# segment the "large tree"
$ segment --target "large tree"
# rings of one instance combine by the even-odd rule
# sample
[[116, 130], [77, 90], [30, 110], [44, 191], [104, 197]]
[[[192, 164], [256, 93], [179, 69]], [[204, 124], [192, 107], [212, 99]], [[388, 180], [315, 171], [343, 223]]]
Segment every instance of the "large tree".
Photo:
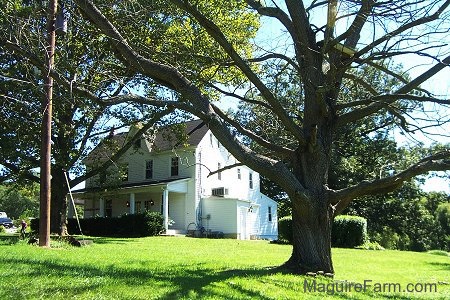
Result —
[[[429, 155], [396, 172], [354, 183], [336, 190], [328, 186], [332, 152], [336, 150], [335, 135], [341, 129], [364, 120], [381, 111], [387, 111], [399, 128], [406, 132], [418, 130], [423, 126], [441, 125], [443, 120], [412, 124], [413, 118], [419, 118], [410, 109], [427, 110], [427, 103], [446, 106], [449, 102], [421, 89], [420, 85], [447, 66], [450, 60], [444, 40], [448, 31], [448, 18], [450, 1], [371, 1], [265, 1], [190, 1], [186, 0], [150, 1], [101, 1], [96, 4], [88, 0], [73, 0], [96, 30], [92, 30], [92, 39], [99, 38], [107, 40], [115, 55], [127, 70], [141, 76], [160, 88], [159, 95], [169, 91], [173, 97], [158, 98], [139, 92], [97, 98], [98, 103], [143, 103], [160, 107], [170, 107], [189, 112], [205, 121], [218, 139], [237, 159], [278, 184], [292, 200], [294, 237], [293, 253], [286, 265], [296, 272], [318, 271], [333, 272], [330, 244], [330, 231], [333, 218], [349, 205], [353, 199], [364, 195], [382, 193], [398, 188], [406, 180], [429, 171], [450, 169], [450, 151], [446, 149]], [[222, 94], [244, 102], [251, 102], [269, 110], [273, 120], [279, 125], [283, 134], [275, 140], [257, 133], [241, 124], [216, 106], [213, 101]], [[422, 74], [410, 80], [379, 62], [388, 58], [397, 58], [403, 55], [431, 58], [433, 66]], [[277, 78], [264, 71], [270, 66], [281, 73], [292, 70], [301, 79], [295, 82], [297, 91], [289, 97], [303, 97], [303, 101], [293, 110], [285, 106], [283, 90], [275, 89], [273, 83]], [[277, 40], [273, 32], [256, 37], [254, 48], [240, 47], [257, 24], [251, 21], [254, 16], [261, 16], [262, 25], [267, 20], [284, 28], [283, 37]], [[385, 73], [381, 80], [396, 78], [402, 85], [392, 90], [378, 89], [357, 70], [369, 64]], [[344, 77], [367, 91], [355, 100], [339, 96], [345, 94], [349, 85]], [[263, 147], [261, 151], [252, 150], [242, 143], [244, 136]], [[161, 30], [156, 25], [174, 21], [178, 26], [168, 26]], [[74, 92], [87, 95], [86, 87], [75, 87]], [[267, 39], [273, 41], [270, 49], [265, 49]], [[230, 26], [239, 16], [240, 26]]]

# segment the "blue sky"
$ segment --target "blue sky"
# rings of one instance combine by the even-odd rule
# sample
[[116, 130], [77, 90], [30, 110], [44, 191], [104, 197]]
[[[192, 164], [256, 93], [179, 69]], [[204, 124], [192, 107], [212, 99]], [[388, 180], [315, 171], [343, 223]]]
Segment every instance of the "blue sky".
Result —
[[[266, 17], [261, 18], [262, 27], [255, 40], [259, 45], [263, 45], [268, 50], [275, 50], [289, 52], [286, 48], [286, 44], [292, 43], [288, 36], [277, 21]], [[402, 135], [398, 132], [394, 133], [395, 140], [401, 145], [414, 144], [420, 141], [426, 145], [430, 145], [435, 142], [446, 144], [450, 144], [450, 124], [446, 124], [441, 127], [435, 127], [428, 129], [428, 132], [437, 135], [424, 135], [419, 132], [411, 135]], [[403, 68], [409, 74], [411, 78], [415, 78], [436, 64], [436, 61], [428, 57], [411, 54], [395, 60], [395, 63], [402, 64]], [[432, 77], [420, 86], [431, 92], [439, 98], [446, 99], [450, 99], [450, 68], [449, 66]], [[447, 171], [447, 179], [437, 177], [433, 177], [427, 180], [422, 188], [427, 191], [442, 191], [450, 193], [450, 180]], [[427, 105], [425, 108], [428, 112], [427, 117], [431, 119], [450, 119], [450, 109], [431, 105]], [[326, 23], [326, 11], [324, 10], [311, 14], [310, 18], [321, 24]], [[439, 39], [450, 41], [450, 36], [447, 31], [437, 38], [435, 42], [439, 42]], [[418, 121], [422, 116], [414, 115], [409, 121], [422, 125]], [[337, 31], [347, 28], [348, 22], [341, 22], [338, 26]], [[373, 35], [365, 32], [368, 39], [373, 38]], [[443, 51], [447, 51], [447, 56], [450, 51], [450, 47], [446, 47]], [[284, 1], [277, 1], [279, 5]], [[438, 175], [445, 175], [442, 171]], [[265, 2], [269, 4], [270, 0]]]

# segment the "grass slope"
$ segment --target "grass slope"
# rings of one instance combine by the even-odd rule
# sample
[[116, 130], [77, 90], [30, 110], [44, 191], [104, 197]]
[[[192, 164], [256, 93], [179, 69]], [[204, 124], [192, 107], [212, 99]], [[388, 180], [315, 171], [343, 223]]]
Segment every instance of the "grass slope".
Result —
[[[80, 248], [64, 247], [45, 249], [19, 242], [13, 245], [0, 244], [0, 299], [227, 299], [322, 299], [326, 298], [345, 299], [412, 299], [417, 298], [450, 299], [450, 257], [431, 254], [393, 251], [374, 251], [343, 249], [333, 249], [336, 277], [333, 282], [324, 278], [313, 278], [273, 272], [271, 268], [284, 262], [289, 256], [292, 247], [285, 245], [276, 245], [261, 241], [216, 240], [164, 237], [152, 237], [137, 239], [96, 238], [93, 245]], [[409, 284], [436, 283], [437, 292], [403, 293], [377, 293], [372, 289], [379, 283], [398, 283], [403, 290]], [[372, 286], [365, 292], [357, 292], [355, 284], [363, 284], [365, 279]], [[328, 287], [328, 292], [305, 291], [305, 280], [311, 290], [315, 282], [317, 289]], [[348, 289], [344, 292], [335, 290], [338, 284]]]

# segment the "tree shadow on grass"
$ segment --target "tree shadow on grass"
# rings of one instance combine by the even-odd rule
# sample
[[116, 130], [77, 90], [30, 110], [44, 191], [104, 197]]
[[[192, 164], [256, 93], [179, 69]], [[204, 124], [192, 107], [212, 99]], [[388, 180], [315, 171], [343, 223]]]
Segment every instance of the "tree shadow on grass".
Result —
[[16, 244], [19, 240], [19, 235], [17, 234], [0, 234], [0, 245], [11, 245]]
[[438, 270], [450, 270], [450, 258], [448, 263], [442, 262], [429, 262], [428, 264], [433, 266], [434, 267]]
[[[94, 242], [92, 243], [101, 244], [126, 244], [130, 243], [131, 239], [129, 238], [105, 237], [92, 237], [88, 238], [84, 238], [87, 240], [91, 240]], [[82, 238], [81, 237], [77, 237], [77, 239], [82, 240]]]
[[[185, 297], [189, 299], [189, 295], [194, 295], [198, 298], [209, 297], [229, 299], [228, 295], [221, 293], [220, 288], [210, 289], [216, 283], [223, 283], [230, 279], [252, 276], [264, 276], [271, 272], [267, 269], [244, 269], [219, 271], [202, 267], [197, 264], [174, 268], [152, 269], [143, 267], [131, 268], [123, 268], [112, 265], [100, 267], [80, 264], [76, 265], [70, 264], [57, 260], [46, 260], [22, 258], [9, 258], [2, 260], [2, 264], [14, 266], [27, 265], [25, 269], [30, 270], [24, 276], [38, 279], [36, 282], [41, 282], [38, 278], [45, 278], [45, 286], [34, 286], [31, 281], [29, 286], [23, 286], [24, 291], [14, 283], [16, 278], [7, 275], [1, 279], [10, 284], [2, 285], [3, 293], [14, 298], [19, 298], [25, 294], [32, 297], [50, 297], [62, 292], [68, 297], [86, 294], [105, 293], [105, 285], [110, 285], [110, 289], [118, 288], [114, 292], [115, 298], [131, 298], [126, 293], [121, 295], [120, 287], [129, 286], [133, 292], [142, 288], [142, 293], [137, 299], [148, 299], [152, 298], [161, 299], [179, 299]], [[235, 284], [227, 289], [233, 289], [237, 299], [247, 298], [271, 299], [256, 291]], [[64, 286], [57, 280], [60, 278], [68, 278], [67, 283], [72, 283]], [[152, 296], [146, 295], [144, 286], [153, 292]], [[136, 298], [135, 293], [132, 298]], [[56, 282], [52, 283], [53, 278]]]
[[[96, 296], [120, 299], [128, 298], [139, 299], [200, 299], [204, 298], [225, 299], [274, 299], [274, 295], [265, 291], [279, 290], [283, 298], [294, 299], [307, 298], [366, 299], [370, 298], [383, 299], [411, 299], [415, 297], [410, 294], [381, 294], [370, 291], [363, 293], [336, 293], [332, 295], [322, 292], [310, 292], [304, 291], [302, 284], [307, 277], [295, 277], [283, 276], [279, 268], [274, 269], [261, 267], [240, 269], [210, 269], [207, 264], [189, 263], [181, 265], [174, 265], [155, 266], [148, 262], [137, 259], [122, 262], [121, 266], [103, 264], [99, 266], [84, 263], [72, 264], [61, 259], [43, 258], [27, 258], [15, 257], [3, 259], [1, 264], [19, 270], [25, 270], [24, 274], [6, 275], [2, 278], [1, 290], [8, 299], [17, 298], [23, 298], [24, 293], [29, 298], [69, 298], [76, 296], [83, 298]], [[30, 280], [30, 284], [15, 285], [15, 281], [18, 276], [28, 277], [37, 280]], [[333, 282], [323, 278], [316, 278], [322, 282]], [[447, 268], [448, 264], [439, 264]], [[60, 278], [68, 278], [61, 282]]]

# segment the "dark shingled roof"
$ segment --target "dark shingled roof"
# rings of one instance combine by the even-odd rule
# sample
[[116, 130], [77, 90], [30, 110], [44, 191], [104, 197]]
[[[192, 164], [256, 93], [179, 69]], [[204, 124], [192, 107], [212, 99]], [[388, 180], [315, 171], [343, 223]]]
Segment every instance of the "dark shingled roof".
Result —
[[[202, 120], [195, 120], [182, 123], [186, 125], [183, 136], [187, 137], [187, 140], [182, 140], [175, 134], [172, 132], [170, 127], [179, 124], [175, 124], [167, 127], [164, 127], [158, 130], [154, 139], [151, 145], [152, 151], [165, 151], [178, 148], [181, 148], [185, 146], [197, 146], [205, 135], [209, 128], [206, 125]], [[106, 138], [95, 148], [91, 152], [87, 157], [86, 162], [90, 161], [107, 159], [121, 147], [126, 143], [129, 132], [123, 132]]]
[[183, 145], [193, 146], [197, 146], [205, 135], [208, 130], [208, 128], [205, 123], [201, 120], [194, 120], [183, 123], [186, 125], [185, 132], [184, 132], [187, 136], [187, 140], [181, 142], [170, 129], [170, 126], [166, 128], [163, 128], [157, 132], [152, 146], [155, 150], [160, 151], [164, 151], [173, 149], [183, 147]]

